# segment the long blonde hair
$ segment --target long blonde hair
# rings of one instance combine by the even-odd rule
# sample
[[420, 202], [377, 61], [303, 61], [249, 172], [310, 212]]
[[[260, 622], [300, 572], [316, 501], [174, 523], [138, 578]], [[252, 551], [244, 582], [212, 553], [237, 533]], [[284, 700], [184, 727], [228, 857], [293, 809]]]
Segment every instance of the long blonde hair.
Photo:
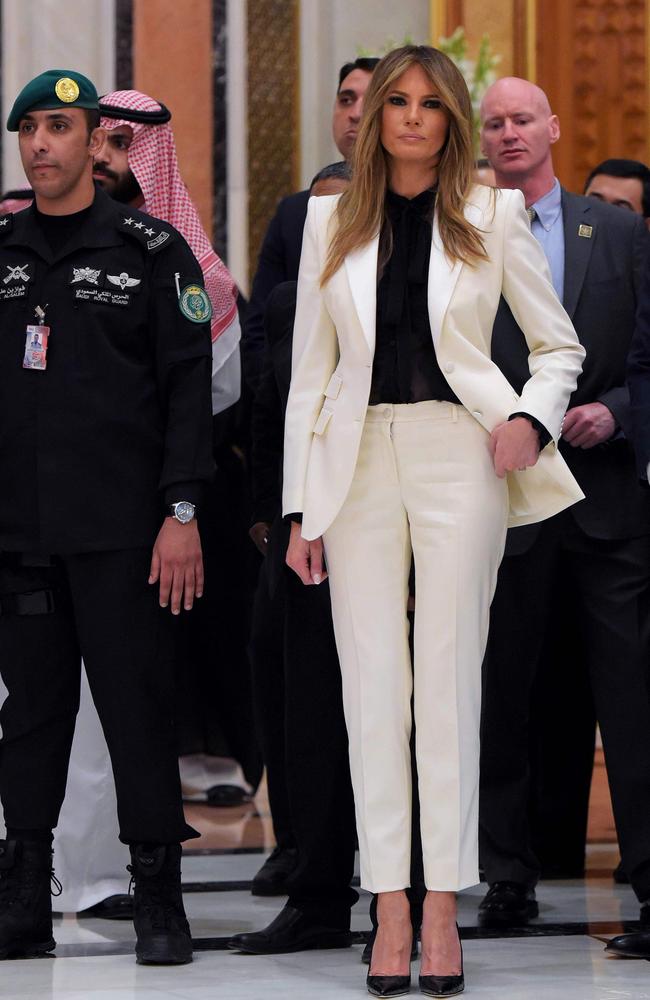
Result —
[[[385, 222], [385, 197], [388, 181], [388, 155], [381, 142], [382, 115], [387, 94], [393, 89], [398, 78], [416, 63], [422, 67], [449, 118], [448, 136], [439, 160], [436, 206], [440, 236], [448, 258], [473, 264], [487, 256], [480, 233], [464, 216], [464, 207], [473, 182], [472, 108], [468, 88], [460, 71], [445, 54], [431, 47], [409, 45], [394, 50], [382, 58], [375, 69], [364, 100], [364, 108], [352, 159], [352, 180], [348, 189], [342, 194], [337, 206], [338, 227], [332, 239], [321, 281], [321, 286], [327, 282], [343, 263], [344, 258], [379, 234]], [[392, 242], [389, 233], [387, 243], [389, 255]]]

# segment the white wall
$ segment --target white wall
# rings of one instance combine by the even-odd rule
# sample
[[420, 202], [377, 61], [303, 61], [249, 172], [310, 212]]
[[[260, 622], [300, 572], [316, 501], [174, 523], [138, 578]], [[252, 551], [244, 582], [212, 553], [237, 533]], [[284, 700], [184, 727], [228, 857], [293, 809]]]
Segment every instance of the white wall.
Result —
[[95, 84], [100, 95], [114, 89], [115, 35], [114, 0], [2, 0], [2, 80], [3, 178], [3, 190], [24, 186], [26, 182], [17, 151], [16, 135], [5, 132], [5, 122], [17, 94], [30, 79], [47, 69], [74, 69], [88, 76]]
[[391, 40], [399, 45], [407, 35], [416, 43], [427, 44], [430, 39], [430, 0], [318, 0], [300, 0], [300, 71], [301, 170], [302, 186], [306, 186], [314, 174], [323, 166], [340, 158], [331, 138], [331, 115], [340, 67], [357, 56], [359, 46], [376, 54]]

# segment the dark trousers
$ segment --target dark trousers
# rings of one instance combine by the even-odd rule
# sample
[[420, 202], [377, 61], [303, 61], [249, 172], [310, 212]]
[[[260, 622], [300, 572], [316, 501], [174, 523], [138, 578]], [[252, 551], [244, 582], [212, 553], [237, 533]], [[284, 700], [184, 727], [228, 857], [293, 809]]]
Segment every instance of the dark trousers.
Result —
[[275, 838], [278, 848], [287, 849], [296, 847], [292, 824], [287, 783], [285, 743], [285, 591], [282, 585], [273, 587], [269, 578], [268, 563], [265, 559], [261, 566], [254, 600], [249, 648], [252, 676], [253, 704], [255, 726], [262, 757], [266, 770], [267, 788]]
[[305, 587], [293, 572], [285, 568], [274, 586], [263, 568], [256, 601], [251, 644], [256, 712], [267, 772], [276, 836], [298, 847], [298, 864], [289, 881], [290, 904], [333, 926], [349, 927], [350, 909], [358, 897], [350, 885], [353, 873], [356, 838], [354, 810], [349, 768], [347, 735], [343, 712], [340, 671], [333, 633], [328, 584]]
[[[8, 612], [0, 617], [0, 671], [9, 694], [0, 712], [0, 792], [7, 829], [55, 829], [65, 791], [70, 750], [79, 703], [81, 657], [85, 665], [91, 691], [106, 738], [115, 779], [121, 840], [126, 843], [176, 843], [197, 835], [185, 821], [182, 808], [174, 718], [173, 673], [174, 624], [169, 611], [159, 608], [156, 588], [147, 584], [151, 552], [143, 549], [71, 555], [53, 559], [50, 567], [22, 565], [19, 557], [4, 556], [0, 562], [0, 598]], [[48, 590], [54, 599], [51, 614], [11, 614], [12, 595]]]
[[[572, 611], [562, 621], [574, 630], [572, 641], [578, 641], [587, 665], [592, 696], [601, 731], [623, 864], [640, 899], [650, 898], [650, 701], [646, 682], [648, 653], [647, 624], [650, 540], [645, 538], [612, 541], [590, 538], [582, 532], [569, 511], [544, 522], [534, 544], [521, 555], [507, 556], [502, 563], [493, 606], [485, 667], [481, 756], [480, 853], [488, 883], [507, 879], [533, 886], [540, 874], [529, 823], [529, 746], [531, 707], [534, 685], [540, 671], [546, 670], [544, 659], [546, 637], [559, 627], [551, 614], [554, 596], [563, 591]], [[555, 731], [555, 740], [562, 742], [565, 736], [550, 712], [544, 726]], [[556, 699], [561, 704], [564, 690], [558, 679]]]

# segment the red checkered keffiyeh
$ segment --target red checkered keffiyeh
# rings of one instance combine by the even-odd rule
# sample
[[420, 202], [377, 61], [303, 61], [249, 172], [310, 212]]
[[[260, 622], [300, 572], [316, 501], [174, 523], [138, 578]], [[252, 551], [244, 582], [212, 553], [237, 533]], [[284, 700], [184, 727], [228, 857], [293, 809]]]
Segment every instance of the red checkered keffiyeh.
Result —
[[[127, 125], [133, 130], [133, 139], [128, 151], [129, 166], [137, 181], [145, 200], [143, 208], [147, 213], [172, 225], [184, 236], [202, 268], [206, 288], [212, 304], [211, 334], [213, 343], [233, 322], [237, 315], [235, 283], [228, 270], [215, 252], [205, 231], [179, 172], [175, 143], [172, 130], [168, 123], [154, 126], [130, 121], [102, 117], [101, 126], [108, 130]], [[103, 103], [127, 110], [144, 111], [160, 111], [160, 105], [145, 94], [131, 90], [108, 93], [101, 98]]]

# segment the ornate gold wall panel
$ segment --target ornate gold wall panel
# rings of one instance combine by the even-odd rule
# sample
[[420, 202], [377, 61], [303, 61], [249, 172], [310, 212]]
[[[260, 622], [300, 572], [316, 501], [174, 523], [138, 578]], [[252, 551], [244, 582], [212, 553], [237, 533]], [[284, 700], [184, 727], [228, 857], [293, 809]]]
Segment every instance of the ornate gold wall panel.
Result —
[[298, 0], [248, 0], [248, 130], [249, 258], [250, 274], [254, 275], [261, 242], [279, 199], [298, 188], [299, 73], [298, 50]]
[[538, 8], [538, 82], [548, 94], [553, 108], [560, 117], [562, 137], [554, 152], [555, 169], [563, 183], [572, 190], [580, 191], [589, 169], [607, 157], [628, 157], [646, 161], [648, 157], [648, 121], [647, 3], [641, 0], [545, 0]]

